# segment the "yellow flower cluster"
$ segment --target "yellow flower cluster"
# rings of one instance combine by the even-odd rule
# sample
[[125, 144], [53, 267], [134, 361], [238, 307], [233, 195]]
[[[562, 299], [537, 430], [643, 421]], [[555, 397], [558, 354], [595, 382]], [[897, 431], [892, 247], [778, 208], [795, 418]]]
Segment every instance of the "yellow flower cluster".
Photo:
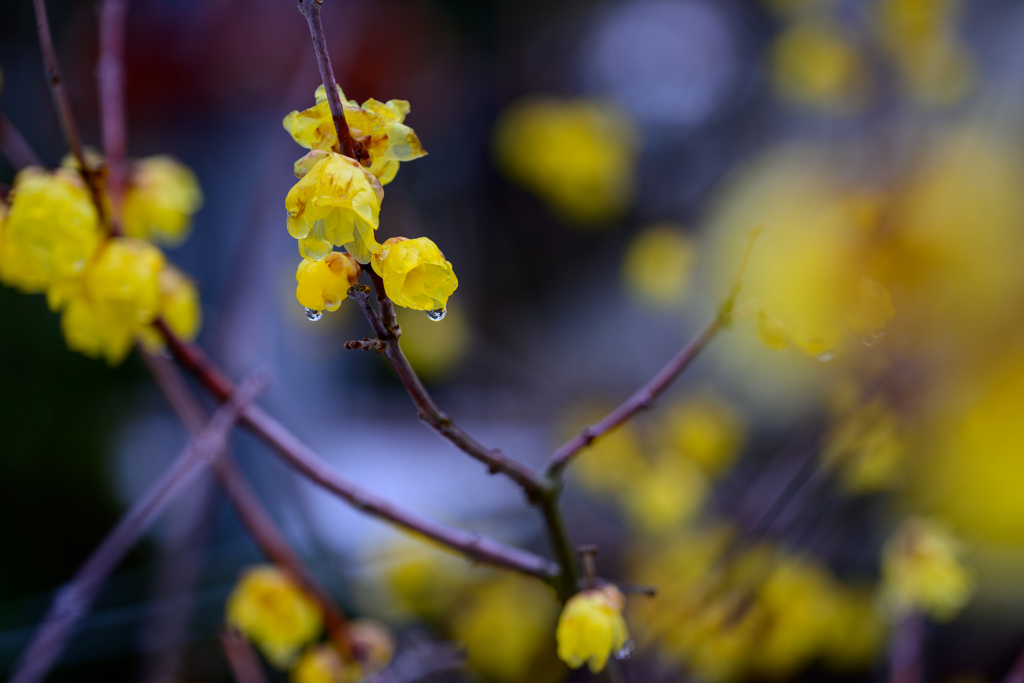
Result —
[[611, 584], [580, 592], [568, 600], [559, 618], [556, 634], [559, 658], [572, 668], [576, 669], [586, 663], [591, 672], [597, 673], [603, 670], [609, 657], [622, 650], [628, 642], [629, 634], [622, 613], [626, 600], [620, 590]]
[[[11, 207], [0, 229], [0, 282], [29, 293], [45, 292], [51, 310], [62, 311], [62, 328], [68, 347], [91, 357], [103, 357], [113, 365], [123, 360], [137, 339], [156, 349], [160, 346], [160, 336], [150, 327], [160, 316], [174, 333], [189, 340], [198, 332], [200, 313], [197, 291], [189, 279], [169, 264], [159, 249], [140, 239], [108, 237], [100, 223], [89, 192], [77, 172], [67, 167], [51, 172], [29, 167], [18, 174], [11, 192]], [[150, 216], [149, 234], [170, 234], [177, 229], [179, 236], [190, 215], [180, 204], [172, 211], [167, 202], [161, 203], [163, 181], [156, 180], [134, 200], [137, 212]]]
[[630, 293], [640, 302], [658, 308], [672, 308], [683, 302], [687, 296], [697, 255], [694, 243], [678, 226], [664, 223], [650, 226], [634, 238], [627, 250], [623, 265], [623, 279]]
[[969, 602], [973, 587], [973, 577], [962, 564], [960, 544], [944, 528], [930, 520], [916, 518], [905, 521], [887, 542], [883, 554], [883, 597], [896, 614], [903, 614], [917, 609], [939, 620], [950, 620]]
[[620, 217], [628, 207], [633, 195], [633, 168], [637, 134], [632, 124], [624, 114], [608, 103], [580, 100], [537, 99], [518, 103], [509, 108], [498, 122], [495, 134], [495, 152], [499, 166], [510, 178], [538, 195], [563, 217], [573, 223], [591, 225], [606, 223]]
[[907, 438], [895, 412], [881, 400], [874, 400], [862, 405], [853, 407], [835, 424], [828, 437], [822, 454], [825, 466], [838, 471], [845, 486], [851, 493], [870, 493], [890, 488], [899, 481], [906, 458]]
[[842, 584], [819, 565], [766, 546], [738, 550], [729, 530], [688, 531], [637, 555], [635, 579], [658, 586], [658, 599], [650, 601], [638, 600], [630, 603], [630, 619], [641, 647], [656, 647], [666, 660], [685, 664], [695, 677], [715, 683], [738, 680], [748, 677], [784, 679], [817, 660], [840, 670], [868, 664], [883, 641], [883, 625], [870, 592]]
[[358, 661], [346, 662], [332, 645], [326, 643], [311, 646], [305, 650], [290, 670], [289, 679], [292, 683], [355, 683], [383, 669], [391, 660], [394, 650], [394, 640], [389, 631], [382, 625], [374, 621], [362, 619], [350, 622], [347, 627], [347, 638]]
[[[291, 112], [284, 120], [284, 127], [298, 144], [312, 151], [295, 163], [294, 170], [299, 180], [286, 197], [288, 232], [297, 239], [302, 261], [297, 272], [297, 297], [311, 320], [318, 320], [323, 310], [336, 310], [360, 275], [359, 264], [373, 263], [374, 271], [383, 277], [387, 294], [398, 305], [419, 310], [442, 311], [458, 283], [451, 266], [433, 242], [426, 238], [393, 238], [381, 245], [376, 238], [384, 185], [393, 180], [401, 162], [416, 159], [426, 154], [414, 131], [403, 123], [410, 109], [408, 101], [392, 100], [384, 104], [370, 98], [361, 107], [345, 99], [339, 87], [347, 126], [360, 151], [360, 161], [340, 154], [337, 134], [323, 85], [315, 92], [316, 104], [308, 110]], [[346, 254], [336, 254], [333, 247], [345, 248]], [[399, 241], [405, 246], [392, 248]]]
[[291, 664], [300, 650], [320, 634], [322, 627], [320, 611], [317, 604], [288, 576], [273, 566], [259, 566], [247, 570], [236, 585], [228, 599], [226, 607], [226, 617], [228, 624], [243, 634], [257, 646], [271, 664], [279, 668], [284, 668]]

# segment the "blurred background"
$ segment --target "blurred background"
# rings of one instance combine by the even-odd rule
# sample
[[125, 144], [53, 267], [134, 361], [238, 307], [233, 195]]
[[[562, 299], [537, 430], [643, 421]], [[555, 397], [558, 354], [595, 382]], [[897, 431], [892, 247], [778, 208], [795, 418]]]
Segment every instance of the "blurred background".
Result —
[[[712, 317], [739, 265], [750, 229], [761, 226], [732, 323], [652, 411], [596, 444], [572, 469], [564, 501], [573, 541], [598, 544], [601, 576], [659, 587], [659, 597], [630, 596], [626, 614], [636, 643], [620, 664], [628, 681], [882, 680], [891, 628], [910, 602], [929, 615], [924, 666], [928, 681], [994, 681], [1006, 674], [1024, 640], [1024, 342], [1018, 308], [1024, 294], [1024, 5], [1010, 0], [639, 0], [607, 1], [327, 0], [322, 15], [337, 78], [349, 99], [410, 100], [409, 118], [430, 156], [405, 165], [387, 189], [378, 238], [429, 236], [453, 264], [460, 283], [442, 322], [402, 309], [403, 347], [442, 406], [477, 439], [538, 468], [560, 442], [630, 394]], [[285, 229], [284, 198], [302, 153], [280, 125], [287, 112], [312, 106], [319, 75], [303, 17], [285, 0], [133, 0], [128, 14], [127, 94], [129, 155], [172, 154], [194, 169], [205, 197], [190, 237], [168, 256], [201, 285], [204, 321], [199, 343], [237, 379], [262, 369], [272, 380], [261, 402], [348, 478], [415, 511], [547, 554], [541, 520], [509, 482], [492, 476], [424, 428], [384, 358], [341, 348], [370, 331], [352, 304], [311, 323], [293, 295], [299, 254]], [[55, 592], [185, 443], [186, 435], [134, 354], [116, 368], [68, 351], [44, 299], [3, 288], [0, 305], [0, 672], [8, 672]], [[544, 585], [471, 566], [362, 517], [298, 477], [261, 445], [240, 432], [233, 450], [289, 538], [349, 613], [382, 619], [400, 635], [426, 634], [467, 644], [470, 665], [451, 680], [521, 681], [589, 680], [555, 660], [553, 631], [559, 608]], [[49, 680], [230, 681], [216, 638], [226, 598], [242, 568], [262, 561], [211, 480], [183, 499], [116, 572]], [[30, 1], [0, 2], [0, 106], [48, 165], [65, 154], [40, 60]], [[98, 146], [96, 2], [50, 0], [49, 14], [72, 103], [86, 142]], [[925, 537], [958, 558], [913, 577], [925, 595], [915, 602], [899, 591], [898, 555]], [[0, 183], [12, 184], [15, 169], [0, 158]]]

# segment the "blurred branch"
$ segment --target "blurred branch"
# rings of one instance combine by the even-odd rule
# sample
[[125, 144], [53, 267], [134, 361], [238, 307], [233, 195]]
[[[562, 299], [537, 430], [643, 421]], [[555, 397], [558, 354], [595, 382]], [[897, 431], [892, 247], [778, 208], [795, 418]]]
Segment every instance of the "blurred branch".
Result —
[[[241, 421], [303, 475], [326, 490], [338, 496], [362, 512], [438, 542], [458, 552], [470, 560], [550, 581], [557, 571], [550, 561], [534, 554], [473, 533], [452, 528], [413, 514], [362, 490], [337, 474], [291, 432], [256, 405], [250, 405], [242, 414]], [[159, 319], [155, 324], [178, 361], [203, 384], [208, 391], [221, 401], [231, 394], [233, 385], [223, 372], [215, 366], [199, 347], [182, 341]]]
[[268, 683], [258, 656], [249, 641], [234, 630], [224, 629], [219, 636], [220, 643], [228, 662], [236, 683]]
[[1024, 683], [1024, 650], [1018, 656], [1013, 665], [1010, 671], [1003, 680], [1003, 683]]
[[0, 149], [17, 171], [29, 166], [43, 166], [43, 162], [5, 114], [0, 111]]
[[689, 341], [679, 351], [652, 379], [596, 424], [585, 427], [581, 432], [564, 444], [550, 457], [546, 472], [549, 478], [557, 480], [574, 457], [598, 438], [631, 418], [639, 411], [650, 408], [656, 398], [691, 364], [719, 330], [731, 322], [733, 309], [742, 285], [742, 280], [754, 245], [762, 227], [756, 227], [748, 233], [748, 243], [730, 287], [730, 291], [719, 307], [717, 315]]
[[53, 98], [56, 112], [65, 141], [79, 166], [79, 171], [91, 193], [101, 224], [108, 225], [105, 205], [103, 200], [102, 181], [101, 176], [87, 165], [77, 126], [73, 117], [52, 39], [44, 0], [33, 0], [38, 36], [43, 57], [46, 75]]
[[125, 92], [124, 64], [125, 28], [128, 0], [103, 0], [100, 8], [99, 29], [99, 56], [97, 70], [104, 156], [108, 170], [107, 185], [112, 210], [111, 227], [112, 234], [121, 234], [124, 198], [127, 187]]
[[59, 591], [41, 625], [19, 661], [10, 683], [37, 683], [53, 665], [79, 618], [86, 613], [107, 578], [128, 551], [151, 525], [174, 496], [193, 480], [203, 466], [216, 458], [225, 448], [230, 431], [248, 404], [263, 388], [265, 381], [261, 376], [246, 381], [183, 450], [164, 474], [128, 511], [78, 571], [70, 582]]
[[341, 154], [360, 162], [365, 153], [361, 147], [351, 136], [344, 114], [343, 106], [337, 89], [337, 85], [327, 48], [320, 14], [323, 0], [299, 0], [298, 8], [307, 20], [328, 102], [337, 133]]
[[465, 652], [459, 647], [451, 643], [416, 643], [405, 648], [386, 669], [366, 679], [363, 683], [414, 683], [436, 674], [461, 668], [465, 663]]
[[[452, 418], [440, 410], [405, 357], [398, 343], [400, 332], [396, 322], [390, 330], [374, 310], [369, 300], [369, 289], [362, 285], [356, 285], [349, 290], [349, 296], [355, 300], [363, 311], [378, 337], [386, 345], [384, 352], [394, 368], [417, 410], [420, 419], [466, 454], [488, 466], [491, 473], [502, 473], [521, 486], [533, 504], [539, 502], [544, 497], [544, 489], [539, 476], [534, 470], [496, 450], [488, 449], [467, 434], [453, 422]], [[387, 317], [393, 320], [394, 312], [389, 299], [384, 295], [383, 300], [387, 302]], [[378, 292], [379, 299], [384, 287], [380, 286]]]
[[892, 630], [892, 638], [890, 650], [890, 683], [922, 683], [922, 669], [923, 647], [925, 620], [923, 615], [916, 610], [898, 619]]
[[[352, 661], [352, 648], [348, 637], [347, 620], [335, 605], [328, 592], [289, 545], [285, 537], [264, 507], [228, 453], [213, 463], [212, 468], [217, 480], [247, 532], [268, 559], [304, 586], [306, 590], [318, 603], [326, 629], [338, 647], [340, 653], [346, 661]], [[142, 357], [158, 386], [189, 431], [194, 432], [197, 425], [202, 423], [204, 411], [177, 368], [168, 359], [141, 351]]]

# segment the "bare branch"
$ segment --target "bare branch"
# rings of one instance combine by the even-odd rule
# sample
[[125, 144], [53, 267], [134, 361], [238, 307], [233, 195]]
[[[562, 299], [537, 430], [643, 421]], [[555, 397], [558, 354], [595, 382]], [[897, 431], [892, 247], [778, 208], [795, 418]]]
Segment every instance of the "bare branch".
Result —
[[[558, 570], [550, 561], [526, 551], [503, 544], [477, 534], [452, 528], [413, 514], [362, 490], [337, 474], [291, 432], [255, 404], [243, 411], [241, 421], [308, 479], [345, 500], [354, 507], [368, 514], [417, 534], [430, 538], [458, 552], [470, 560], [506, 569], [550, 582]], [[179, 362], [191, 373], [220, 401], [231, 394], [233, 385], [220, 369], [211, 362], [197, 346], [183, 342], [159, 319], [156, 326]]]
[[379, 339], [372, 339], [365, 337], [361, 340], [348, 341], [344, 344], [344, 348], [348, 350], [371, 350], [382, 354], [386, 349], [387, 343]]
[[125, 514], [117, 525], [90, 556], [67, 585], [60, 590], [38, 630], [23, 654], [10, 681], [14, 683], [35, 683], [41, 680], [59, 655], [79, 618], [85, 614], [108, 577], [123, 557], [152, 524], [168, 503], [193, 480], [202, 467], [217, 457], [225, 448], [230, 431], [248, 404], [266, 384], [262, 377], [258, 377], [245, 382], [178, 456], [166, 472]]
[[922, 613], [914, 611], [900, 618], [892, 629], [890, 652], [890, 666], [889, 679], [890, 683], [922, 683], [922, 665], [924, 630], [925, 623]]
[[258, 656], [250, 643], [245, 637], [233, 630], [223, 629], [219, 636], [220, 643], [228, 662], [236, 683], [267, 683], [267, 679]]
[[0, 150], [17, 170], [30, 166], [43, 166], [43, 163], [29, 144], [6, 115], [0, 112]]
[[108, 170], [107, 186], [112, 209], [111, 232], [120, 235], [123, 216], [123, 204], [128, 180], [126, 130], [124, 64], [125, 26], [128, 0], [103, 0], [100, 10], [99, 31], [99, 57], [97, 71], [104, 155]]
[[45, 6], [45, 0], [33, 0], [38, 34], [47, 78], [52, 94], [57, 115], [65, 141], [78, 164], [80, 173], [91, 193], [101, 224], [108, 225], [109, 223], [103, 198], [102, 179], [87, 165], [78, 129], [72, 114], [52, 39]]

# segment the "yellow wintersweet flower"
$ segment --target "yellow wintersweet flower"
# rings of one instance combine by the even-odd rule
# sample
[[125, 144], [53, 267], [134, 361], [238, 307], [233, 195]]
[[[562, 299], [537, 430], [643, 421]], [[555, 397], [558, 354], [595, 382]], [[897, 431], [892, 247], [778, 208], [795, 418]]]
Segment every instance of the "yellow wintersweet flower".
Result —
[[906, 456], [907, 442], [894, 412], [881, 401], [873, 401], [855, 409], [851, 414], [836, 425], [828, 436], [823, 453], [823, 459], [826, 466], [839, 470], [844, 484], [852, 493], [864, 493], [883, 490], [898, 482]]
[[636, 131], [626, 115], [610, 104], [584, 100], [535, 99], [518, 103], [509, 108], [499, 120], [495, 133], [495, 150], [499, 166], [512, 179], [539, 196], [566, 219], [581, 224], [606, 223], [619, 217], [625, 212], [633, 195], [633, 171]]
[[962, 563], [960, 544], [944, 528], [929, 520], [917, 518], [904, 521], [885, 544], [882, 561], [883, 595], [888, 605], [899, 615], [912, 610], [920, 610], [939, 620], [948, 620], [955, 616], [967, 603], [973, 590], [973, 579]]
[[776, 89], [783, 98], [797, 104], [807, 105], [828, 111], [845, 112], [856, 108], [864, 102], [866, 70], [860, 56], [846, 36], [836, 27], [817, 21], [802, 21], [790, 28], [778, 38], [772, 48], [772, 73]]
[[383, 280], [387, 295], [398, 305], [417, 310], [444, 312], [448, 299], [459, 285], [451, 264], [432, 241], [424, 237], [413, 239], [398, 237], [386, 240], [381, 250], [373, 255], [372, 268]]
[[301, 262], [296, 273], [297, 286], [296, 297], [301, 305], [313, 311], [336, 311], [347, 295], [347, 291], [360, 277], [361, 267], [350, 254], [333, 251], [321, 261], [313, 261], [305, 259]]
[[308, 649], [304, 652], [290, 671], [289, 677], [290, 683], [355, 683], [363, 677], [361, 669], [357, 664], [347, 664], [333, 646], [322, 644]]
[[286, 668], [299, 650], [317, 636], [321, 630], [320, 612], [315, 602], [288, 576], [273, 566], [258, 566], [245, 572], [228, 599], [226, 607], [226, 617], [229, 624], [237, 629], [259, 647], [269, 662], [279, 668]]
[[174, 267], [166, 264], [160, 274], [161, 310], [161, 317], [167, 325], [178, 337], [190, 341], [195, 339], [201, 326], [202, 318], [198, 292], [192, 280]]
[[391, 632], [383, 623], [370, 619], [360, 619], [349, 622], [347, 632], [355, 655], [361, 663], [361, 667], [366, 674], [372, 674], [384, 669], [392, 660], [395, 649], [395, 639]]
[[170, 244], [177, 244], [185, 238], [190, 227], [193, 214], [200, 208], [203, 202], [203, 196], [195, 175], [189, 168], [172, 157], [158, 154], [132, 163], [130, 183], [124, 201], [123, 230], [127, 236]]
[[667, 407], [663, 413], [663, 429], [666, 435], [667, 446], [677, 455], [698, 464], [710, 477], [716, 476], [732, 465], [743, 441], [743, 423], [735, 408], [718, 397], [708, 395], [688, 398]]
[[131, 349], [136, 338], [159, 314], [162, 302], [160, 276], [165, 264], [162, 252], [148, 243], [127, 238], [116, 238], [109, 241], [101, 251], [81, 282], [63, 292], [61, 296], [67, 298], [62, 320], [62, 328], [68, 347], [91, 357], [105, 357], [111, 365], [120, 362]]
[[631, 522], [642, 531], [654, 534], [660, 534], [670, 531], [691, 520], [701, 511], [710, 491], [708, 480], [698, 465], [691, 461], [664, 457], [657, 465], [646, 468], [640, 475], [628, 480], [620, 480], [617, 493]]
[[559, 658], [572, 668], [578, 668], [586, 663], [593, 674], [603, 670], [609, 657], [623, 648], [629, 639], [627, 627], [622, 615], [625, 599], [623, 595], [615, 586], [606, 585], [599, 588], [582, 591], [568, 600], [559, 618], [556, 635]]
[[[415, 132], [403, 123], [410, 110], [410, 104], [404, 100], [393, 100], [383, 103], [371, 98], [360, 107], [353, 101], [346, 101], [339, 87], [346, 120], [352, 137], [369, 156], [369, 171], [378, 178], [381, 185], [390, 183], [398, 172], [399, 162], [412, 160], [427, 155]], [[337, 151], [337, 134], [326, 97], [324, 85], [319, 85], [315, 94], [317, 105], [302, 112], [294, 111], [285, 117], [283, 124], [296, 142], [307, 149], [330, 151]]]
[[451, 621], [452, 636], [466, 647], [469, 667], [483, 679], [497, 683], [520, 683], [524, 681], [553, 683], [564, 670], [558, 663], [551, 640], [551, 632], [558, 614], [557, 604], [547, 587], [512, 575], [504, 575], [468, 593]]
[[77, 172], [65, 169], [49, 172], [30, 166], [17, 174], [11, 192], [11, 202], [0, 247], [0, 281], [28, 292], [38, 292], [59, 281], [81, 275], [104, 238], [90, 194]]
[[333, 152], [313, 152], [309, 157], [312, 163], [297, 183], [286, 195], [287, 224], [289, 233], [299, 240], [299, 249], [304, 259], [321, 261], [332, 251], [332, 245], [344, 247], [359, 263], [368, 263], [373, 253], [381, 250], [373, 235], [379, 224], [379, 213], [383, 190], [375, 177], [353, 160]]
[[675, 226], [668, 224], [657, 224], [646, 229], [634, 238], [628, 248], [623, 267], [623, 278], [631, 293], [641, 302], [661, 308], [669, 308], [681, 303], [685, 299], [689, 289], [696, 257], [696, 249], [691, 239]]

